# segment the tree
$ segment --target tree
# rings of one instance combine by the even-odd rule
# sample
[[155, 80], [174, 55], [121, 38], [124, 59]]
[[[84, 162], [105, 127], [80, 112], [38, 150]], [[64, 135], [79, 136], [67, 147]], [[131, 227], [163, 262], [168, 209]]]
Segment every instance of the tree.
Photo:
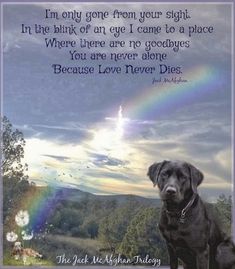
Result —
[[161, 263], [165, 264], [167, 261], [167, 254], [166, 246], [158, 228], [159, 217], [160, 215], [158, 208], [146, 208], [138, 213], [133, 219], [128, 227], [127, 231], [119, 248], [120, 253], [126, 257], [131, 258], [137, 255], [144, 257], [148, 255], [153, 258], [153, 257], [161, 259]]
[[135, 199], [131, 197], [123, 207], [118, 208], [108, 215], [109, 216], [104, 217], [99, 226], [99, 238], [102, 243], [106, 246], [107, 246], [114, 251], [115, 251], [122, 241], [125, 234], [128, 226], [133, 217], [134, 217], [141, 208], [140, 204], [134, 200]]
[[28, 169], [28, 168], [27, 164], [22, 164], [22, 160], [24, 156], [24, 151], [25, 141], [22, 133], [18, 129], [14, 130], [13, 131], [12, 125], [5, 115], [3, 119], [2, 142], [3, 140], [2, 151], [2, 173], [4, 177], [13, 178], [15, 178], [19, 180], [25, 180], [28, 178], [25, 174], [25, 173]]
[[3, 195], [3, 214], [4, 220], [8, 221], [7, 216], [9, 216], [12, 209], [16, 207], [20, 200], [22, 196], [29, 188], [28, 176], [24, 173], [28, 170], [27, 164], [22, 164], [22, 159], [24, 156], [24, 151], [25, 141], [22, 133], [18, 130], [13, 130], [12, 125], [8, 119], [4, 115], [2, 122], [3, 122], [2, 135], [2, 158], [1, 169], [3, 177], [3, 186], [4, 190]]
[[93, 216], [90, 217], [85, 219], [81, 227], [81, 230], [83, 230], [85, 234], [91, 238], [92, 239], [96, 238], [98, 235], [98, 231], [99, 227], [98, 223], [93, 217]]
[[218, 214], [218, 218], [222, 224], [224, 229], [226, 233], [231, 234], [231, 226], [232, 218], [231, 220], [232, 210], [232, 199], [231, 195], [228, 197], [226, 197], [223, 193], [222, 196], [221, 194], [217, 200], [217, 204], [216, 202], [215, 207], [217, 210]]

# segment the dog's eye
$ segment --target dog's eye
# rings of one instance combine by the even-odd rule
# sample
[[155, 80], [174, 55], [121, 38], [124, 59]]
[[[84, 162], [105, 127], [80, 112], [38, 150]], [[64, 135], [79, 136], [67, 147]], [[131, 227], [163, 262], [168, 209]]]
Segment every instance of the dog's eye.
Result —
[[184, 182], [188, 179], [187, 178], [185, 175], [181, 175], [180, 178], [181, 181]]
[[161, 174], [161, 178], [164, 179], [165, 179], [169, 176], [168, 175], [166, 172], [162, 172]]

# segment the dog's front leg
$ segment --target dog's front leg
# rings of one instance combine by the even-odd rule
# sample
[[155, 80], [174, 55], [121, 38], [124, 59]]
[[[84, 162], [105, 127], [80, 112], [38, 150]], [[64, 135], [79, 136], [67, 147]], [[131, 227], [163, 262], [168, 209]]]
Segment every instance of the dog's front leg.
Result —
[[207, 248], [202, 251], [198, 252], [197, 255], [196, 259], [197, 265], [197, 269], [209, 269], [209, 246], [207, 246]]
[[178, 269], [178, 259], [176, 255], [175, 250], [170, 246], [172, 245], [167, 244], [168, 251], [170, 260], [170, 269]]

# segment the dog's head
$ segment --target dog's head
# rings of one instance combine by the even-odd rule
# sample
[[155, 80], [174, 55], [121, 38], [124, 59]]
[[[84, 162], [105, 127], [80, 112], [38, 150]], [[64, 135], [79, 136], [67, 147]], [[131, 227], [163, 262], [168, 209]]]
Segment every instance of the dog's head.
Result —
[[155, 186], [158, 185], [160, 191], [160, 195], [162, 200], [166, 200], [179, 203], [186, 198], [184, 197], [194, 194], [192, 193], [197, 193], [197, 186], [201, 183], [203, 179], [203, 175], [197, 168], [190, 164], [186, 162], [174, 161], [164, 161], [159, 163], [155, 163], [150, 166], [148, 171], [148, 175]]
[[18, 241], [14, 243], [14, 247], [13, 247], [11, 255], [12, 254], [15, 258], [17, 260], [18, 260], [22, 254], [22, 250], [23, 250], [21, 243], [22, 242], [18, 242]]
[[14, 250], [21, 250], [22, 248], [21, 242], [18, 242], [18, 241], [14, 243]]

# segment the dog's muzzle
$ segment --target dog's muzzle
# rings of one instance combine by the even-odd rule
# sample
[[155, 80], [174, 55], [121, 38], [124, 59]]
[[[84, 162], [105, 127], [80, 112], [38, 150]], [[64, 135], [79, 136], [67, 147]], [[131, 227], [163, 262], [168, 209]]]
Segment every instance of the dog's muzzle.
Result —
[[176, 202], [180, 200], [181, 200], [181, 196], [179, 191], [175, 185], [171, 184], [166, 184], [166, 185], [162, 191], [161, 192], [161, 198], [164, 200], [171, 200]]
[[168, 186], [165, 191], [166, 194], [169, 195], [175, 195], [177, 191], [177, 189], [173, 186]]

